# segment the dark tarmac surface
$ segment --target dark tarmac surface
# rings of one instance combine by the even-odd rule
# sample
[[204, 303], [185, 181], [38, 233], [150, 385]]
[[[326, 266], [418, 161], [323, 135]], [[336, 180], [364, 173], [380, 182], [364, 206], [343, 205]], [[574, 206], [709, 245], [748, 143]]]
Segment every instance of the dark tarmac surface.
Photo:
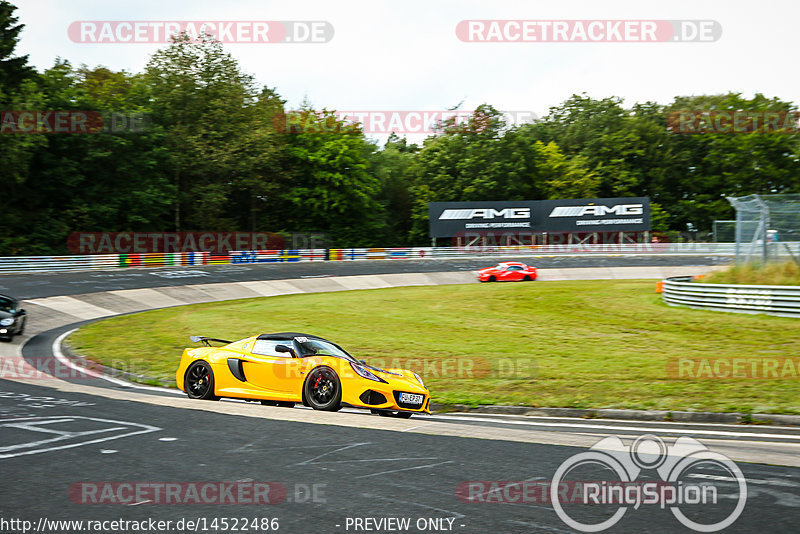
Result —
[[[156, 520], [205, 519], [207, 527], [216, 518], [277, 518], [282, 532], [300, 533], [373, 532], [456, 532], [473, 533], [572, 532], [540, 493], [531, 492], [527, 502], [480, 502], [478, 496], [488, 481], [550, 481], [560, 464], [585, 448], [507, 442], [279, 421], [147, 405], [0, 381], [0, 467], [5, 482], [0, 487], [0, 517], [37, 521], [41, 518], [79, 520]], [[768, 524], [771, 531], [794, 531], [800, 499], [800, 469], [740, 464], [749, 482], [747, 505], [731, 532], [759, 532]], [[269, 495], [280, 502], [273, 504], [244, 504], [254, 493], [236, 494], [224, 504], [196, 504], [187, 484], [169, 503], [153, 503], [154, 488], [137, 500], [134, 492], [118, 485], [212, 482], [271, 483]], [[656, 505], [643, 505], [637, 510], [630, 508], [620, 522], [606, 532], [692, 532]], [[355, 519], [409, 518], [410, 529], [355, 529]], [[609, 513], [603, 506], [568, 505], [577, 519], [597, 521]], [[694, 479], [725, 480], [725, 473], [712, 467], [695, 470]], [[702, 510], [683, 505], [696, 518], [713, 516], [709, 504]], [[437, 519], [440, 528], [416, 529], [417, 520]], [[499, 493], [499, 500], [521, 500], [515, 492]], [[721, 502], [713, 513], [730, 512], [730, 503]], [[656, 481], [654, 471], [640, 476], [639, 480]], [[211, 490], [205, 494], [213, 499], [218, 494]], [[77, 531], [51, 529], [47, 532]], [[96, 498], [103, 504], [89, 504]]]
[[700, 266], [726, 264], [730, 262], [730, 257], [707, 255], [696, 256], [655, 254], [631, 255], [597, 255], [587, 256], [524, 256], [490, 257], [452, 260], [378, 260], [319, 262], [270, 263], [188, 267], [132, 268], [118, 270], [13, 274], [0, 275], [0, 293], [7, 293], [21, 299], [27, 299], [125, 289], [162, 287], [164, 286], [316, 277], [428, 272], [471, 271], [493, 265], [500, 261], [521, 261], [542, 269], [555, 268], [629, 267], [642, 266]]
[[[151, 532], [261, 532], [276, 518], [278, 532], [301, 533], [376, 532], [446, 532], [487, 533], [574, 532], [556, 512], [547, 495], [536, 484], [549, 484], [561, 463], [588, 448], [458, 437], [286, 421], [153, 405], [0, 380], [0, 532], [23, 532], [22, 525], [41, 532], [127, 532], [119, 525], [57, 525], [54, 520], [148, 520], [173, 522]], [[0, 276], [0, 291], [31, 298], [133, 288], [251, 280], [407, 272], [471, 271], [500, 260], [495, 258], [446, 261], [380, 261], [212, 266], [50, 274]], [[800, 516], [800, 468], [738, 463], [747, 481], [748, 497], [742, 514], [727, 532], [794, 531]], [[543, 431], [634, 437], [643, 434], [642, 426], [664, 437], [690, 435], [701, 440], [719, 438], [718, 432], [737, 432], [726, 425], [684, 425], [487, 416], [471, 422], [469, 413], [431, 418], [502, 429], [535, 424]], [[715, 265], [728, 259], [714, 256], [614, 256], [512, 258], [544, 268], [597, 267], [648, 265]], [[715, 464], [696, 466], [684, 482], [717, 486], [722, 496], [717, 504], [681, 505], [680, 510], [699, 522], [724, 519], [734, 509], [736, 480]], [[619, 523], [603, 532], [690, 532], [667, 507], [644, 503], [637, 509], [630, 505]], [[612, 516], [618, 505], [564, 504], [573, 519], [595, 523]], [[35, 336], [24, 349], [27, 356], [48, 354], [53, 341], [64, 328]], [[208, 504], [204, 499], [217, 497], [220, 483], [237, 483], [245, 492], [232, 491], [223, 504]], [[610, 470], [596, 468], [570, 481], [615, 480]], [[654, 470], [646, 469], [635, 480], [652, 483], [661, 480]], [[526, 481], [524, 496], [520, 485], [497, 490], [496, 481]], [[258, 487], [262, 500], [268, 482], [267, 504], [250, 504]], [[757, 438], [726, 436], [732, 441], [747, 442]], [[785, 429], [785, 435], [798, 437], [799, 429]], [[7, 522], [12, 519], [30, 521], [30, 525]], [[276, 410], [251, 404], [253, 410]], [[167, 500], [166, 485], [175, 490]], [[206, 488], [206, 496], [192, 493]]]

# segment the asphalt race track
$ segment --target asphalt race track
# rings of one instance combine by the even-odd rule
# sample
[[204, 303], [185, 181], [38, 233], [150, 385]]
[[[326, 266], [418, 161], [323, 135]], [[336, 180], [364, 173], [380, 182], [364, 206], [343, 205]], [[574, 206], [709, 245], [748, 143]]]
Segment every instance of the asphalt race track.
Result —
[[[642, 434], [656, 434], [669, 444], [679, 437], [692, 437], [735, 460], [747, 481], [747, 498], [744, 510], [727, 532], [795, 531], [800, 512], [800, 428], [520, 417], [467, 413], [394, 420], [354, 410], [326, 414], [303, 408], [271, 408], [254, 403], [193, 401], [167, 391], [90, 378], [79, 380], [0, 381], [0, 532], [38, 531], [43, 532], [93, 531], [84, 527], [51, 524], [55, 520], [148, 520], [173, 522], [151, 532], [234, 532], [275, 530], [292, 533], [365, 532], [457, 532], [474, 533], [573, 532], [537, 485], [549, 483], [561, 464], [606, 436], [619, 435], [627, 444]], [[496, 260], [388, 261], [253, 265], [1, 276], [0, 290], [25, 299], [108, 290], [219, 282], [404, 272], [469, 271]], [[718, 257], [613, 257], [521, 259], [543, 268], [649, 265], [712, 265], [726, 260]], [[628, 508], [619, 522], [604, 532], [690, 532], [667, 507], [645, 504]], [[21, 350], [25, 358], [53, 357], [53, 345], [58, 336], [76, 325], [68, 325], [33, 336]], [[736, 481], [715, 464], [697, 466], [690, 480], [732, 489]], [[681, 509], [693, 518], [710, 518], [731, 510], [731, 501]], [[620, 507], [572, 505], [582, 520], [598, 522]], [[523, 499], [518, 491], [489, 492], [493, 481], [525, 482], [534, 489]], [[129, 527], [106, 523], [96, 532], [133, 532]], [[660, 481], [654, 470], [644, 470], [636, 481]], [[13, 518], [32, 524], [1, 523]]]
[[686, 255], [599, 255], [593, 256], [571, 256], [567, 255], [494, 257], [451, 260], [395, 260], [271, 263], [186, 267], [134, 268], [106, 271], [16, 274], [0, 275], [0, 293], [9, 293], [21, 299], [26, 299], [124, 289], [161, 287], [167, 285], [180, 285], [259, 280], [276, 280], [293, 278], [452, 271], [471, 271], [493, 265], [499, 261], [522, 261], [542, 269], [555, 268], [590, 268], [628, 266], [700, 266], [726, 264], [730, 262], [730, 257], [709, 255], [692, 256]]

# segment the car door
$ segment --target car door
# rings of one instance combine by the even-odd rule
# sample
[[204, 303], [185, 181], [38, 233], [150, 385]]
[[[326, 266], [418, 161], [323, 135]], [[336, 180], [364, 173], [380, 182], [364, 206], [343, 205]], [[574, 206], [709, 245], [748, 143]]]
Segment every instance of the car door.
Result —
[[250, 354], [245, 357], [242, 366], [247, 382], [260, 389], [282, 395], [291, 394], [299, 392], [305, 379], [306, 365], [305, 359], [294, 357], [294, 353], [286, 352], [279, 352], [275, 349], [280, 345], [292, 347], [291, 341], [281, 340], [263, 340], [257, 339], [253, 344]]
[[522, 273], [523, 268], [521, 266], [513, 265], [507, 266], [505, 280], [520, 280], [523, 275], [523, 271]]

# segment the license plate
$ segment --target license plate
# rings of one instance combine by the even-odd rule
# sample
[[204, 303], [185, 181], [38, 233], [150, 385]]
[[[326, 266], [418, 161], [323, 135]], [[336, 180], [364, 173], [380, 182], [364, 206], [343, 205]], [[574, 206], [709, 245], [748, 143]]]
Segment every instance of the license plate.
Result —
[[424, 396], [419, 394], [405, 393], [401, 393], [399, 398], [400, 402], [412, 404], [422, 404], [423, 400], [424, 400]]

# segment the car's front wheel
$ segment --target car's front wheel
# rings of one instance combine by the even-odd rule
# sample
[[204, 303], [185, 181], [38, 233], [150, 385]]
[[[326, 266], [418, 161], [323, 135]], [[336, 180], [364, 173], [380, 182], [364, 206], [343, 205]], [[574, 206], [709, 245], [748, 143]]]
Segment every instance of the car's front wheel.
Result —
[[201, 360], [195, 362], [190, 365], [185, 374], [184, 388], [188, 396], [193, 399], [212, 400], [217, 400], [220, 398], [214, 395], [214, 375], [211, 366], [206, 362]]
[[341, 382], [334, 370], [326, 366], [320, 366], [311, 371], [305, 383], [304, 390], [305, 401], [315, 410], [332, 411], [338, 411], [341, 407], [341, 399], [342, 395]]
[[489, 283], [490, 282], [496, 282], [497, 278], [493, 275], [488, 278]]

